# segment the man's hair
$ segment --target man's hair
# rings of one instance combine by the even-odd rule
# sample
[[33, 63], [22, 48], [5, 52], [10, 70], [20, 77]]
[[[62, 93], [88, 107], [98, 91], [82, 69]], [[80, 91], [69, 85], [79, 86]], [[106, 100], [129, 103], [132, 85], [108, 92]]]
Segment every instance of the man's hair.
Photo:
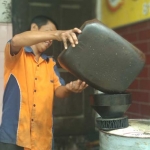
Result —
[[40, 15], [35, 17], [31, 20], [30, 24], [30, 28], [28, 29], [30, 29], [32, 24], [35, 23], [38, 27], [39, 28], [43, 27], [42, 26], [47, 24], [48, 22], [49, 21], [53, 23], [55, 26], [57, 30], [58, 28], [57, 24], [52, 18], [45, 16]]

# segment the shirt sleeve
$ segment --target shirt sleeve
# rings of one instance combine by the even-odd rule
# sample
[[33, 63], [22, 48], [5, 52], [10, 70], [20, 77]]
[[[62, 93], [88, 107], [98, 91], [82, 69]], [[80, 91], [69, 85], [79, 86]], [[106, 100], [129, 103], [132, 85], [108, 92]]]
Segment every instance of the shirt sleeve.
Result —
[[11, 40], [9, 41], [8, 41], [5, 47], [4, 56], [4, 58], [5, 62], [4, 60], [6, 67], [13, 68], [14, 64], [15, 64], [22, 54], [23, 52], [23, 48], [21, 48], [21, 49], [18, 54], [17, 54], [13, 56], [11, 55], [10, 50], [10, 44]]

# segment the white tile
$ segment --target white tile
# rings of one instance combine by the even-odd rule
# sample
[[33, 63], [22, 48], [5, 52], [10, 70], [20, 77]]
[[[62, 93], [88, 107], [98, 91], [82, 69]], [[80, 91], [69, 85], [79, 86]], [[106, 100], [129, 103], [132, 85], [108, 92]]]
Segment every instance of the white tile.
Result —
[[0, 38], [7, 38], [7, 25], [0, 25]]
[[[0, 52], [0, 78], [3, 78], [4, 68], [4, 53], [2, 52]], [[1, 87], [1, 83], [0, 85]]]
[[11, 39], [12, 38], [12, 34], [13, 30], [12, 32], [13, 28], [12, 30], [12, 24], [8, 24], [7, 27], [7, 41]]
[[0, 52], [4, 52], [4, 49], [7, 42], [7, 38], [0, 38]]
[[3, 93], [4, 92], [0, 91], [0, 123], [1, 125], [1, 121], [2, 111], [2, 105]]
[[5, 46], [8, 41], [12, 38], [12, 24], [10, 23], [8, 24], [0, 23], [0, 51], [4, 51]]

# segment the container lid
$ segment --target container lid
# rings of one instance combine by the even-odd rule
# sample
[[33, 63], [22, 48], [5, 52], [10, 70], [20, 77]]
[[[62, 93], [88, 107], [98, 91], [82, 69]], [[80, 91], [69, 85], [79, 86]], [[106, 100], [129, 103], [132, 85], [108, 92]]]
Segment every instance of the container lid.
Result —
[[123, 136], [128, 137], [133, 137], [146, 138], [150, 138], [150, 120], [145, 120], [141, 119], [139, 120], [133, 119], [129, 119], [129, 126], [127, 128], [114, 130], [110, 131], [107, 132], [107, 133], [115, 135]]

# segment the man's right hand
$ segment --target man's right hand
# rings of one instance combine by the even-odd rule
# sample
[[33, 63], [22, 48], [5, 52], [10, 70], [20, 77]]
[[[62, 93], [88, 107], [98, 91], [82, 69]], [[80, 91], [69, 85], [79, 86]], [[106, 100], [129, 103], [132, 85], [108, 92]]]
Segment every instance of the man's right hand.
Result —
[[76, 28], [69, 30], [63, 30], [65, 31], [61, 30], [57, 30], [56, 34], [58, 42], [59, 41], [63, 41], [65, 49], [67, 49], [68, 48], [67, 43], [68, 40], [71, 44], [73, 48], [74, 47], [75, 47], [76, 44], [78, 44], [78, 40], [76, 34], [76, 33], [79, 34], [82, 32], [80, 29]]

